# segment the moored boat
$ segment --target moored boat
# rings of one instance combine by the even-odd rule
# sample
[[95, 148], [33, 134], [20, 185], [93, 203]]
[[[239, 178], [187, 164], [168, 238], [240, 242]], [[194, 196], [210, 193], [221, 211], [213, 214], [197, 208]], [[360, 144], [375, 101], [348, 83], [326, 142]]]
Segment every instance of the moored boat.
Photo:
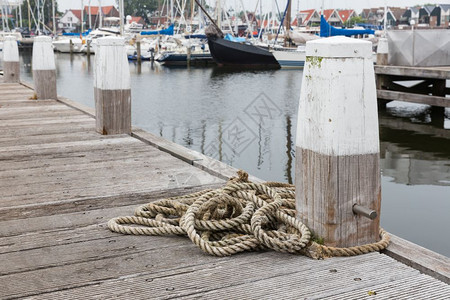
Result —
[[279, 64], [272, 53], [268, 50], [245, 42], [235, 42], [224, 39], [223, 33], [219, 32], [216, 27], [210, 26], [206, 30], [206, 34], [208, 38], [208, 43], [211, 54], [215, 61], [220, 65], [247, 66], [267, 68], [280, 68]]
[[300, 68], [304, 67], [306, 56], [305, 48], [304, 47], [300, 47], [296, 49], [280, 49], [272, 50], [272, 52], [275, 58], [278, 62], [280, 64], [281, 68]]
[[202, 63], [206, 64], [213, 61], [212, 55], [208, 52], [200, 53], [194, 53], [190, 54], [190, 58], [188, 60], [188, 53], [182, 53], [169, 51], [162, 54], [155, 60], [166, 65], [187, 65], [189, 60], [190, 63], [196, 63], [194, 64]]

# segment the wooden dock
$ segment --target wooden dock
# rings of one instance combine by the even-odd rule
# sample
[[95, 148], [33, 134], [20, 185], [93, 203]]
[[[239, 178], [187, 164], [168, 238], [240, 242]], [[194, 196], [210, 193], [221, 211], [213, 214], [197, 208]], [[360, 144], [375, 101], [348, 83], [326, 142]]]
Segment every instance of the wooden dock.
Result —
[[[377, 98], [391, 101], [395, 100], [416, 103], [427, 104], [436, 107], [450, 107], [450, 98], [446, 98], [446, 95], [450, 95], [450, 87], [446, 87], [446, 80], [450, 80], [450, 66], [438, 67], [411, 67], [383, 65], [375, 65], [375, 72], [377, 79]], [[416, 81], [418, 80], [423, 81], [408, 87], [398, 83], [402, 81]]]
[[450, 294], [450, 259], [395, 237], [386, 252], [347, 258], [334, 258], [318, 261], [304, 257], [266, 251], [219, 258], [204, 254], [186, 238], [129, 236], [112, 233], [106, 228], [106, 222], [113, 217], [132, 214], [136, 206], [161, 198], [184, 194], [222, 185], [227, 177], [234, 175], [233, 168], [135, 128], [132, 135], [103, 136], [96, 133], [92, 111], [66, 99], [54, 100], [31, 100], [34, 91], [22, 84], [0, 84], [0, 299], [26, 298], [31, 299], [108, 299], [116, 297], [123, 299], [334, 299], [447, 299]]

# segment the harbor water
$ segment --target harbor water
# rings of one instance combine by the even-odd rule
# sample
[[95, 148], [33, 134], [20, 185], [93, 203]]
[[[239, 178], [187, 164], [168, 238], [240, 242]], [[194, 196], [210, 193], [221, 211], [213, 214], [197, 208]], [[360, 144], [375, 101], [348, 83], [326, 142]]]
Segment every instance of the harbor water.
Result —
[[[133, 125], [169, 140], [217, 159], [265, 180], [289, 182], [294, 182], [295, 143], [298, 101], [302, 80], [302, 70], [273, 70], [267, 71], [235, 70], [216, 67], [166, 67], [145, 61], [141, 66], [130, 62], [132, 93], [132, 113]], [[388, 104], [387, 109], [379, 112], [382, 179], [382, 201], [381, 224], [389, 232], [437, 252], [450, 257], [450, 217], [450, 111], [446, 110], [446, 119], [435, 122], [430, 118], [430, 107], [423, 105], [393, 102]], [[58, 94], [94, 108], [93, 75], [94, 57], [89, 58], [83, 55], [56, 54]], [[32, 82], [31, 65], [31, 54], [24, 52], [21, 56], [22, 80]]]

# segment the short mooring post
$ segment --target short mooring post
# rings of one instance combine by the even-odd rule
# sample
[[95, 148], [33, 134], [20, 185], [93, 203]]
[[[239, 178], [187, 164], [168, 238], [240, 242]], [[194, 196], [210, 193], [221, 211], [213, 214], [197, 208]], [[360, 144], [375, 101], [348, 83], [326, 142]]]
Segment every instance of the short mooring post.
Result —
[[381, 198], [379, 156], [379, 140], [376, 89], [372, 56], [372, 46], [370, 42], [343, 37], [333, 37], [306, 43], [306, 60], [300, 97], [296, 146], [296, 195], [297, 217], [309, 227], [317, 238], [322, 238], [327, 246], [347, 247], [371, 243], [379, 240], [379, 217]]
[[57, 99], [56, 76], [56, 70], [55, 59], [52, 47], [52, 41], [50, 36], [38, 36], [34, 38], [32, 60], [33, 78], [35, 87], [35, 91], [38, 99]]
[[91, 42], [87, 40], [86, 41], [86, 45], [87, 49], [86, 53], [88, 57], [90, 57], [91, 51], [90, 52]]
[[98, 39], [95, 58], [94, 77], [94, 88], [96, 112], [96, 131], [104, 135], [115, 134], [131, 133], [131, 92], [129, 67], [126, 53], [124, 39], [119, 37], [106, 37]]
[[141, 42], [139, 41], [136, 42], [137, 54], [137, 63], [140, 64], [141, 64], [142, 60], [141, 55]]
[[377, 59], [376, 64], [379, 65], [388, 65], [388, 52], [389, 54], [388, 47], [388, 42], [387, 38], [383, 37], [381, 39], [380, 37], [378, 41], [377, 52]]
[[69, 42], [69, 49], [71, 56], [73, 54], [73, 50], [74, 46], [72, 39], [70, 39]]
[[6, 36], [4, 41], [3, 50], [3, 59], [4, 81], [6, 83], [18, 83], [20, 80], [20, 74], [19, 55], [17, 42], [15, 36]]

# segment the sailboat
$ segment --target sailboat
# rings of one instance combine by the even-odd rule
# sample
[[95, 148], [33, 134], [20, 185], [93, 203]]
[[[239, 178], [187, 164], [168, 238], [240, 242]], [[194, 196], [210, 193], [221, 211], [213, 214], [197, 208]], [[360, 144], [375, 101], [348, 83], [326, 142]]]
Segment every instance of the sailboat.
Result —
[[370, 29], [346, 29], [336, 28], [330, 25], [325, 19], [323, 15], [321, 15], [320, 30], [320, 36], [323, 37], [339, 36], [337, 35], [344, 36], [364, 35], [367, 34], [375, 34], [375, 31]]
[[210, 20], [212, 24], [205, 29], [205, 33], [208, 39], [208, 44], [212, 57], [219, 65], [240, 66], [246, 66], [264, 68], [280, 68], [279, 64], [271, 52], [264, 48], [253, 45], [248, 42], [233, 41], [232, 39], [226, 39], [222, 31], [198, 1], [199, 0], [195, 0], [205, 14]]
[[251, 44], [247, 42], [235, 42], [224, 38], [223, 33], [218, 31], [216, 27], [210, 26], [206, 28], [205, 32], [208, 39], [208, 43], [211, 54], [214, 60], [220, 65], [226, 65], [253, 66], [269, 68], [280, 68], [279, 64], [273, 55], [269, 50]]

